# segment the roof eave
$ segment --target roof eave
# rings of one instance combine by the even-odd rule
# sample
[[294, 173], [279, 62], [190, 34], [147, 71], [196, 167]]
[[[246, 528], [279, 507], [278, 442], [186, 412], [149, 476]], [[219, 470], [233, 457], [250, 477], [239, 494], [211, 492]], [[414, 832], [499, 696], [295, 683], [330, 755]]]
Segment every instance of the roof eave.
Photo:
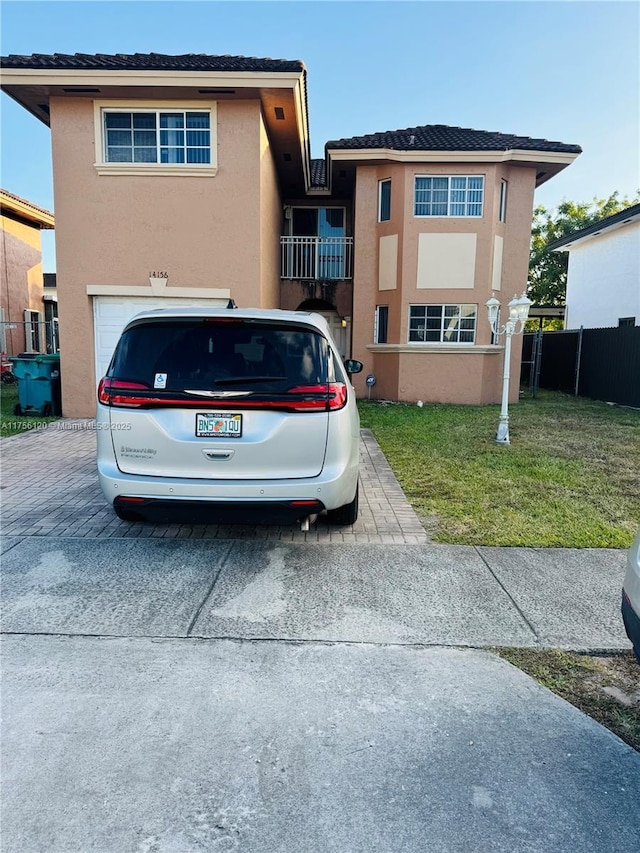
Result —
[[551, 243], [547, 247], [548, 251], [563, 252], [567, 252], [579, 245], [587, 242], [606, 233], [614, 231], [634, 222], [640, 222], [640, 211], [636, 213], [625, 216], [626, 211], [622, 211], [616, 215], [616, 221], [604, 225], [605, 219], [594, 223], [587, 228], [576, 232]]
[[[156, 87], [167, 89], [177, 88], [238, 89], [284, 89], [295, 90], [300, 84], [304, 87], [305, 71], [270, 71], [131, 70], [111, 69], [43, 69], [3, 68], [1, 89], [22, 107], [48, 126], [49, 122], [48, 109], [51, 90], [58, 89], [62, 95], [81, 96], [82, 92], [65, 92], [66, 89], [100, 89], [95, 95], [105, 97], [105, 90], [115, 87], [129, 89]], [[89, 91], [84, 96], [91, 96]]]
[[55, 222], [54, 215], [48, 211], [4, 191], [0, 191], [0, 206], [3, 210], [7, 210], [20, 217], [31, 222], [41, 230], [53, 230], [55, 227]]
[[[385, 148], [347, 149], [326, 147], [326, 153], [330, 161], [359, 161], [363, 163], [387, 162], [412, 163], [504, 163], [508, 162], [529, 165], [533, 168], [537, 168], [536, 179], [536, 187], [540, 186], [572, 163], [582, 152], [556, 152], [540, 150], [511, 149], [490, 151], [474, 150], [400, 150]], [[332, 170], [328, 169], [329, 176]]]
[[206, 80], [208, 85], [217, 78], [227, 86], [233, 81], [237, 86], [259, 87], [262, 80], [265, 87], [275, 88], [279, 86], [291, 88], [292, 82], [304, 76], [304, 70], [293, 71], [211, 71], [192, 69], [185, 70], [121, 69], [32, 69], [4, 67], [2, 71], [3, 85], [26, 86], [40, 85], [51, 86], [87, 85], [89, 81], [94, 85], [113, 85], [114, 78], [118, 79], [118, 85], [137, 85], [148, 86], [151, 80], [156, 80], [164, 86], [180, 86], [189, 85], [190, 80], [196, 81]]
[[327, 148], [326, 153], [334, 160], [389, 160], [401, 162], [470, 162], [503, 162], [510, 161], [553, 164], [568, 166], [576, 159], [580, 152], [555, 152], [540, 150], [511, 149], [503, 150], [415, 150], [411, 149], [401, 150], [386, 148], [366, 148], [362, 149], [348, 148]]

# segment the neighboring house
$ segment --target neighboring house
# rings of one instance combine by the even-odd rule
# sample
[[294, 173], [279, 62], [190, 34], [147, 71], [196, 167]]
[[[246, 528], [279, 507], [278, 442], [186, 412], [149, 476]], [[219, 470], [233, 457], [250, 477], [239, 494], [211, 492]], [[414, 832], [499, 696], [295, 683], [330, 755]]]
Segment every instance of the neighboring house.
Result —
[[2, 237], [2, 262], [0, 266], [0, 351], [13, 356], [21, 352], [46, 352], [48, 347], [48, 332], [53, 326], [45, 322], [52, 319], [44, 299], [42, 261], [41, 230], [54, 228], [54, 217], [50, 212], [5, 190], [0, 189], [0, 218]]
[[549, 250], [569, 252], [566, 299], [565, 329], [613, 327], [627, 325], [640, 325], [640, 203], [549, 244]]
[[[231, 298], [240, 306], [319, 310], [328, 318], [343, 354], [363, 361], [364, 372], [354, 379], [359, 394], [366, 394], [366, 374], [377, 376], [372, 397], [439, 402], [484, 403], [500, 401], [502, 348], [492, 341], [484, 304], [495, 290], [504, 304], [526, 287], [534, 189], [571, 163], [581, 152], [579, 146], [497, 133], [434, 125], [328, 142], [323, 160], [311, 160], [308, 131], [306, 70], [302, 62], [227, 56], [95, 55], [5, 56], [2, 89], [52, 129], [57, 260], [64, 413], [73, 417], [93, 413], [96, 383], [106, 368], [117, 336], [126, 321], [143, 308], [185, 304], [226, 305]], [[520, 348], [514, 345], [512, 373], [516, 376]]]

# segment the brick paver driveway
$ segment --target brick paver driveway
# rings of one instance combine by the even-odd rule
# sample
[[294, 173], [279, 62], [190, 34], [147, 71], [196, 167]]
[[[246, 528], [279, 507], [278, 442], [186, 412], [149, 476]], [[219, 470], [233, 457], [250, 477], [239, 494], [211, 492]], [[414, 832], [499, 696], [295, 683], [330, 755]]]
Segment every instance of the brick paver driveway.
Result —
[[2, 474], [2, 531], [5, 536], [149, 537], [260, 539], [325, 543], [351, 542], [417, 544], [428, 540], [427, 534], [405, 496], [371, 432], [366, 429], [361, 431], [360, 514], [357, 523], [349, 527], [330, 527], [322, 518], [305, 534], [295, 526], [193, 525], [160, 525], [131, 523], [120, 520], [106, 502], [99, 488], [95, 462], [96, 438], [92, 420], [62, 420], [43, 428], [1, 440]]

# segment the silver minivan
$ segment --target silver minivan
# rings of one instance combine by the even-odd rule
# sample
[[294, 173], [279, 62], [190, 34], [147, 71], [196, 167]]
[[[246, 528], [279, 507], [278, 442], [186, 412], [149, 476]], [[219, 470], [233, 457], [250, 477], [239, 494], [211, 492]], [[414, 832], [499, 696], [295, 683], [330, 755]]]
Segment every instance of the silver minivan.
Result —
[[98, 387], [97, 419], [99, 479], [103, 493], [121, 519], [190, 523], [301, 523], [304, 530], [316, 515], [326, 512], [331, 523], [346, 525], [356, 522], [358, 509], [359, 417], [349, 375], [362, 369], [361, 363], [350, 359], [343, 365], [325, 319], [318, 314], [286, 311], [190, 307], [154, 310], [137, 315], [123, 330], [107, 372]]

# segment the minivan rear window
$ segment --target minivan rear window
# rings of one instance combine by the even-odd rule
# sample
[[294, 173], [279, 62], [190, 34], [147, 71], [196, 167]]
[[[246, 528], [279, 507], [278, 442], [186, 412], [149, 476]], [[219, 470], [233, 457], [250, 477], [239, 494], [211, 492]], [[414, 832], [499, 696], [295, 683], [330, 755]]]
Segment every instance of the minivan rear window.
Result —
[[324, 336], [304, 326], [238, 319], [198, 319], [144, 321], [131, 327], [122, 334], [107, 374], [109, 378], [134, 383], [160, 391], [184, 392], [190, 390], [229, 390], [238, 389], [257, 392], [261, 394], [280, 393], [302, 386], [313, 386], [342, 379], [341, 371], [335, 368]]

